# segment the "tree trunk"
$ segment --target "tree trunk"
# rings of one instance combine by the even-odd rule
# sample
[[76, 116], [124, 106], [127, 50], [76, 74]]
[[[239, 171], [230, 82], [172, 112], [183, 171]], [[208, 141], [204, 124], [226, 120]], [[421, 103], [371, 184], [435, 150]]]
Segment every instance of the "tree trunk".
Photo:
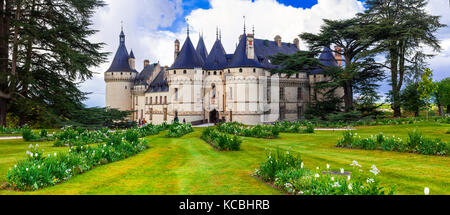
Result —
[[442, 117], [444, 116], [444, 107], [442, 105], [438, 105], [439, 111], [439, 116]]
[[346, 81], [346, 83], [344, 89], [344, 97], [345, 111], [348, 112], [352, 111], [353, 109], [353, 99], [352, 86], [350, 81]]
[[415, 111], [414, 113], [415, 117], [419, 117], [419, 111]]
[[6, 112], [7, 104], [7, 100], [2, 98], [0, 98], [0, 126], [6, 127], [6, 120], [7, 110]]
[[398, 55], [396, 50], [391, 48], [390, 52], [391, 64], [391, 74], [392, 84], [391, 82], [392, 88], [392, 102], [391, 107], [394, 112], [394, 118], [401, 117], [400, 96], [400, 89], [398, 89]]

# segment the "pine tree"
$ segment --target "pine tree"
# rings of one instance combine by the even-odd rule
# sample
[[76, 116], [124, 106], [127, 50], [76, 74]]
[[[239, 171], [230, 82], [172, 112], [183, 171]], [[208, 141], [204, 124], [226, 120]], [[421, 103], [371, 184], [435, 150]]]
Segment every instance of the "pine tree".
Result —
[[92, 24], [90, 19], [95, 9], [104, 5], [103, 0], [0, 0], [0, 93], [0, 125], [5, 125], [7, 110], [21, 117], [22, 124], [26, 120], [26, 116], [31, 115], [33, 107], [37, 107], [46, 119], [64, 119], [70, 117], [72, 111], [82, 108], [82, 102], [87, 94], [80, 92], [77, 81], [85, 81], [93, 76], [91, 69], [105, 61], [106, 53], [98, 52], [104, 44], [91, 42], [86, 38], [98, 32], [89, 28]]

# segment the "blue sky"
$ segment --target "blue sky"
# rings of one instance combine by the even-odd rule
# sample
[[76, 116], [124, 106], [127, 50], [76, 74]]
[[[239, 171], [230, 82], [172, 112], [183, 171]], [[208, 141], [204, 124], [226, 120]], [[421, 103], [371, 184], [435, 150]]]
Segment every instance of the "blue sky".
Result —
[[[159, 62], [164, 66], [170, 66], [173, 62], [173, 43], [177, 38], [183, 43], [186, 37], [186, 19], [189, 18], [192, 35], [191, 39], [196, 46], [199, 32], [204, 33], [206, 46], [209, 51], [214, 43], [217, 26], [222, 29], [222, 42], [228, 54], [234, 52], [238, 38], [243, 30], [243, 16], [246, 15], [246, 23], [249, 28], [254, 25], [257, 38], [272, 40], [277, 34], [282, 37], [283, 42], [291, 42], [302, 32], [318, 33], [324, 19], [347, 19], [364, 10], [363, 0], [223, 0], [105, 0], [107, 6], [99, 9], [93, 18], [93, 28], [100, 31], [91, 38], [92, 41], [107, 43], [102, 51], [111, 53], [106, 62], [95, 69], [96, 73], [95, 77], [81, 85], [81, 91], [92, 92], [85, 104], [90, 107], [95, 106], [105, 106], [105, 84], [103, 78], [103, 74], [109, 67], [118, 45], [118, 36], [120, 32], [120, 22], [124, 21], [124, 30], [127, 37], [126, 44], [129, 52], [132, 48], [136, 56], [136, 66], [138, 71], [142, 70], [143, 61], [147, 59], [154, 63]], [[442, 42], [443, 51], [429, 62], [435, 74], [434, 78], [438, 80], [449, 77], [450, 69], [450, 27], [440, 29], [437, 36]], [[429, 0], [430, 4], [427, 8], [431, 14], [442, 16], [441, 22], [450, 26], [450, 8], [448, 0]], [[383, 95], [389, 91], [389, 85], [385, 81], [378, 91]], [[301, 43], [301, 49], [305, 49], [306, 45]]]

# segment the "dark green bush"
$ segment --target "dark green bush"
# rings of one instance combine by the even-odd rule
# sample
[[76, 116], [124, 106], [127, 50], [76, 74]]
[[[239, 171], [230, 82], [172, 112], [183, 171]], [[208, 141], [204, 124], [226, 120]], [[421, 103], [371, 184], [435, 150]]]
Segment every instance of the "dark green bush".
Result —
[[239, 151], [242, 141], [240, 138], [235, 135], [229, 136], [231, 135], [224, 134], [219, 132], [212, 128], [208, 127], [203, 130], [201, 138], [205, 141], [211, 144], [212, 146], [221, 151]]

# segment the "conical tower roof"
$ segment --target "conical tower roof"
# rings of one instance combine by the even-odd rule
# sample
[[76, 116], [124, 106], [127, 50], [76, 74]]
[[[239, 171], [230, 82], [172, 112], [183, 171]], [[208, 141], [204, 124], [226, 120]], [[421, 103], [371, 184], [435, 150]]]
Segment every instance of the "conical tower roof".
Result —
[[206, 70], [221, 70], [227, 67], [227, 62], [226, 53], [220, 40], [218, 39], [217, 39], [207, 59], [203, 68]]
[[110, 67], [107, 71], [108, 72], [136, 72], [131, 69], [131, 68], [129, 64], [129, 56], [125, 43], [125, 35], [123, 31], [121, 31], [120, 38], [120, 43], [115, 55], [115, 56]]
[[253, 59], [248, 59], [248, 57], [246, 51], [247, 41], [247, 37], [245, 33], [244, 33], [241, 38], [238, 46], [237, 47], [231, 62], [228, 68], [248, 67], [252, 67], [263, 68], [263, 67], [260, 63]]
[[208, 56], [208, 52], [205, 45], [203, 37], [204, 36], [200, 36], [196, 49], [197, 53], [201, 56], [203, 61], [207, 61], [206, 60]]
[[188, 36], [179, 54], [174, 63], [170, 68], [171, 69], [187, 69], [202, 68], [204, 62], [202, 58], [197, 52], [194, 47], [189, 36]]

